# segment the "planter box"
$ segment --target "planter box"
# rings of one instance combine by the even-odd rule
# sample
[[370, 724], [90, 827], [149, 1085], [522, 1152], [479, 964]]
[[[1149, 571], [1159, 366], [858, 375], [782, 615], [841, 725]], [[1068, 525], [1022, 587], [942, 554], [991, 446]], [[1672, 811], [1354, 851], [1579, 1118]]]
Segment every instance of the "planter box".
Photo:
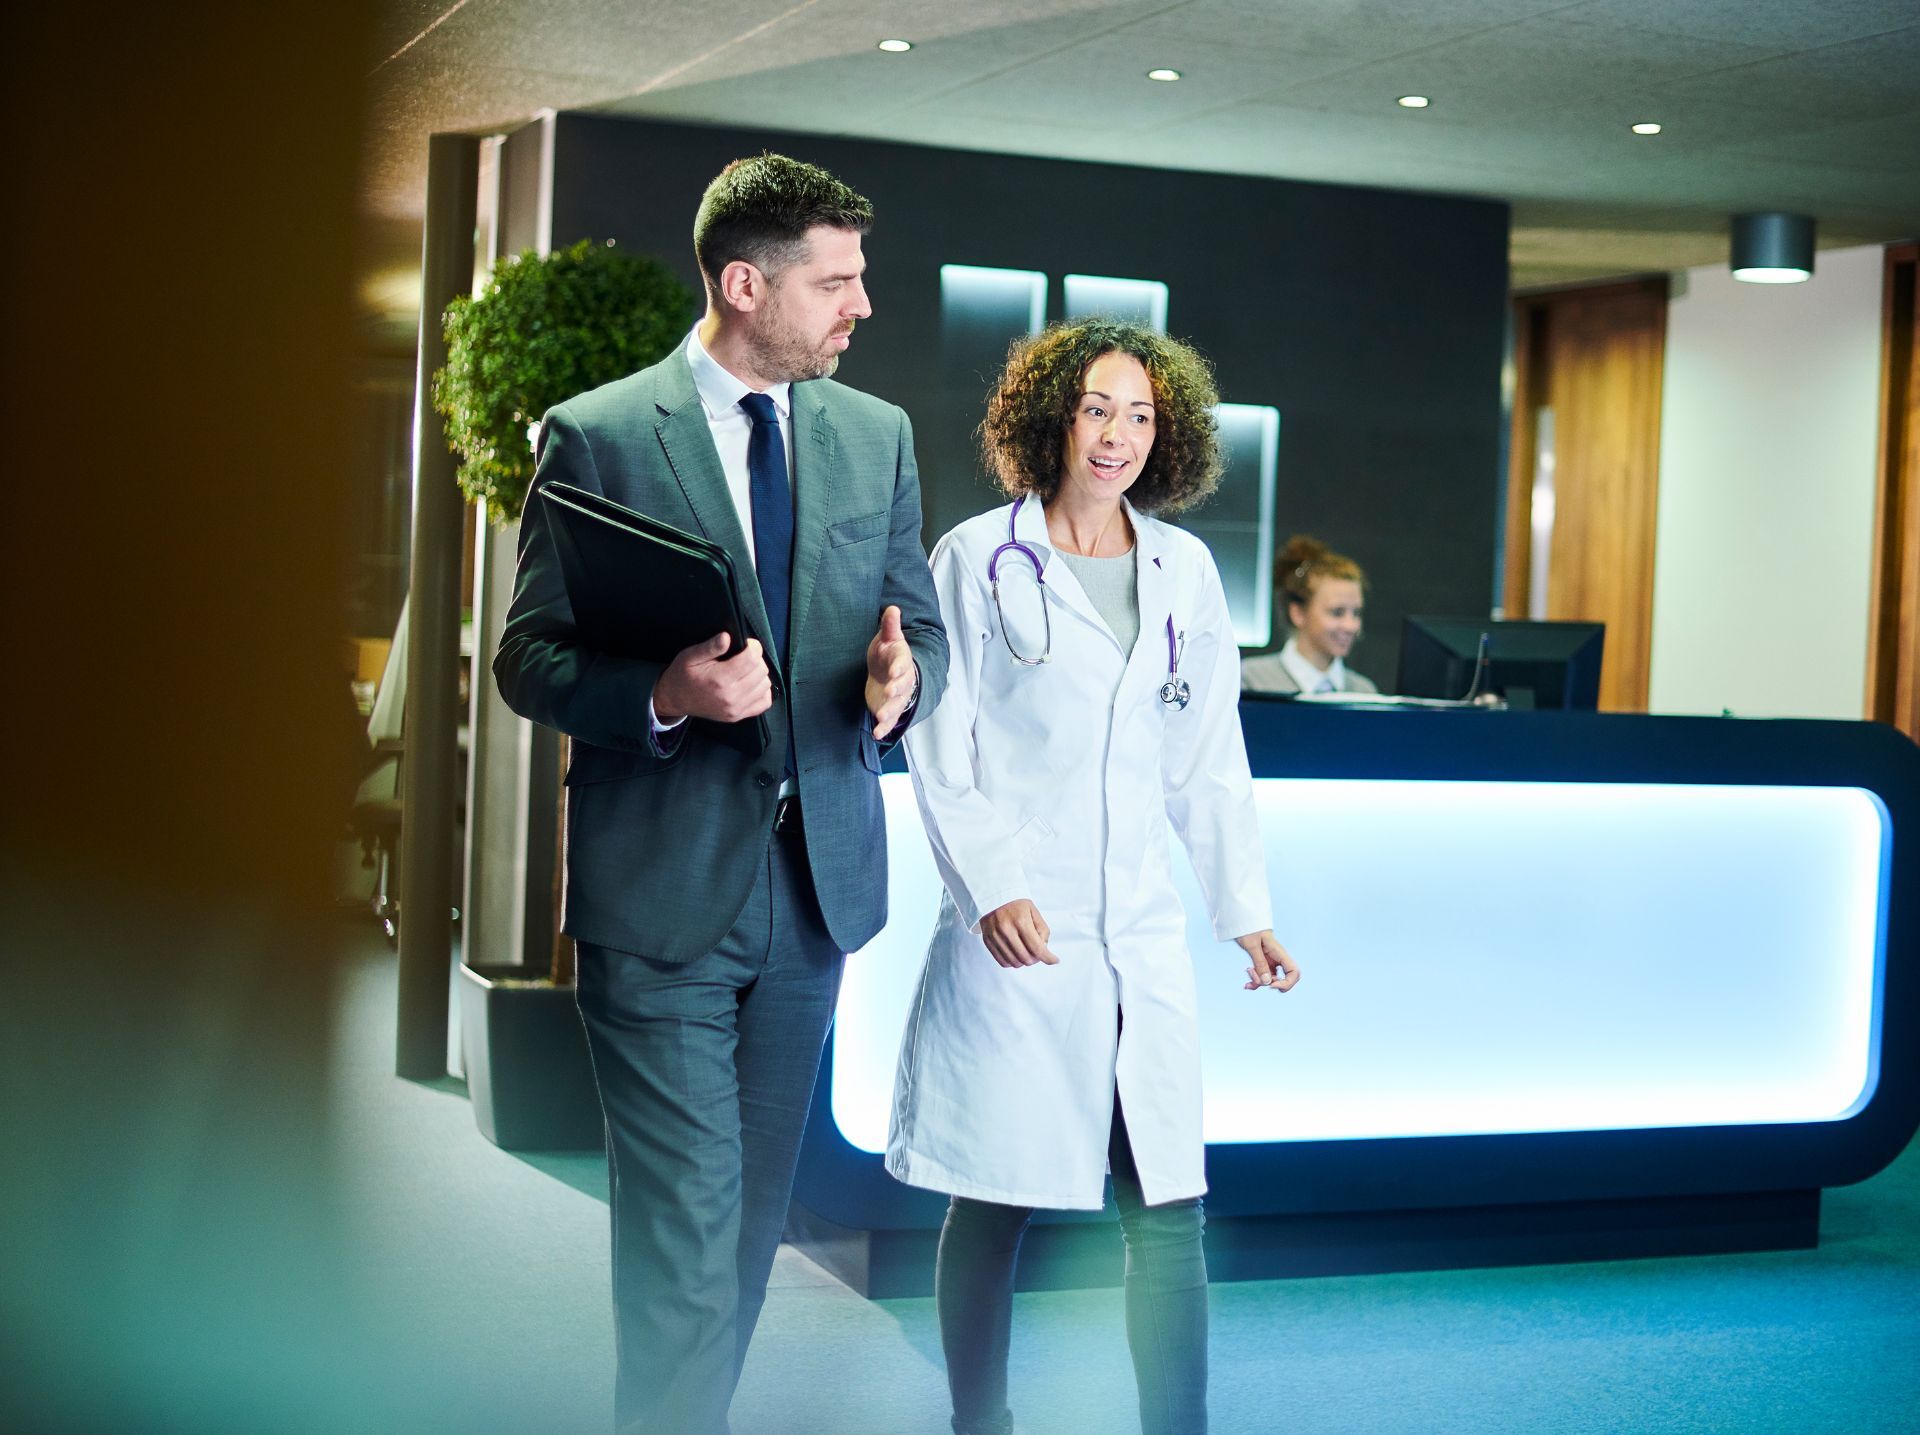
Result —
[[478, 1127], [489, 1140], [506, 1150], [603, 1150], [604, 1128], [583, 1025], [571, 987], [555, 987], [550, 981], [528, 979], [525, 968], [462, 966], [460, 991], [462, 1039], [469, 1093]]

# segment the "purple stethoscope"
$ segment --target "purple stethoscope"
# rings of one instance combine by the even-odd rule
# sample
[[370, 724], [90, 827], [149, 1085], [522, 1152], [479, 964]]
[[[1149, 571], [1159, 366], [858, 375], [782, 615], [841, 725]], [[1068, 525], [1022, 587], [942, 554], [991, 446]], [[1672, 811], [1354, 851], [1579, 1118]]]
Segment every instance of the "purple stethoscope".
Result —
[[[1015, 537], [1015, 524], [1026, 494], [1015, 500], [1009, 515], [1008, 540], [997, 547], [990, 556], [988, 570], [993, 599], [1004, 641], [1013, 660], [1020, 665], [1031, 667], [1051, 662], [1051, 624], [1042, 562], [1034, 550]], [[1044, 645], [1039, 657], [1027, 657], [1014, 647], [1001, 603], [998, 569], [1001, 558], [1010, 552], [1019, 554], [1031, 564], [1039, 587], [1044, 627]], [[1176, 636], [1172, 616], [1168, 616], [1166, 627], [1169, 662], [1167, 680], [1161, 685], [1158, 695], [1161, 702], [1177, 710], [1185, 710], [1191, 699], [1190, 684], [1178, 674], [1178, 662], [1184, 647], [1184, 631]]]

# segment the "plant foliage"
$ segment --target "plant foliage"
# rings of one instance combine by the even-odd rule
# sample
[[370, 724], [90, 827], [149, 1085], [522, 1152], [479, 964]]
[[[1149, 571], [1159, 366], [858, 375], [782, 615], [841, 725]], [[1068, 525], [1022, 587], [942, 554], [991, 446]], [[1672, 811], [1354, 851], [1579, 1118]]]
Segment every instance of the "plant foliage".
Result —
[[433, 401], [447, 423], [450, 445], [460, 458], [457, 479], [467, 497], [485, 503], [494, 522], [511, 522], [520, 516], [535, 467], [527, 430], [554, 405], [658, 361], [686, 334], [695, 313], [694, 295], [662, 263], [585, 240], [542, 259], [532, 249], [499, 265], [481, 294], [453, 299], [443, 318], [449, 361], [434, 379]]

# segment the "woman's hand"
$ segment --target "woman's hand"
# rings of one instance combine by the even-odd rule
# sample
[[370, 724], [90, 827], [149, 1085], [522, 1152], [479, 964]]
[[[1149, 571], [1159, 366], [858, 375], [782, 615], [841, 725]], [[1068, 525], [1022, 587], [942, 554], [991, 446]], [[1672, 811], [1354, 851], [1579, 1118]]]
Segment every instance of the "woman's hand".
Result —
[[1298, 965], [1274, 936], [1270, 929], [1237, 937], [1237, 943], [1254, 962], [1247, 970], [1246, 990], [1269, 988], [1282, 992], [1289, 991], [1297, 984], [1301, 974]]
[[1056, 965], [1059, 959], [1045, 946], [1051, 931], [1032, 902], [1019, 898], [990, 911], [981, 919], [980, 932], [989, 952], [998, 964], [1006, 968], [1018, 968], [1039, 964]]

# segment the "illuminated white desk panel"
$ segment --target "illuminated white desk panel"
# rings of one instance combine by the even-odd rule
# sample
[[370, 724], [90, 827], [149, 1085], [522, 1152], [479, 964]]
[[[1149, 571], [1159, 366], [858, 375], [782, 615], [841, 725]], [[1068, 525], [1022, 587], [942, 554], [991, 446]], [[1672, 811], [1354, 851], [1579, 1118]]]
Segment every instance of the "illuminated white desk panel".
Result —
[[[1178, 841], [1173, 848], [1199, 993], [1209, 1143], [1231, 1143], [1616, 1130], [1838, 1121], [1858, 1110], [1874, 1091], [1890, 823], [1879, 798], [1861, 788], [1341, 779], [1256, 779], [1278, 933], [1306, 973], [1294, 993], [1244, 992], [1239, 948], [1215, 941]], [[883, 1151], [899, 1040], [938, 905], [940, 886], [906, 775], [882, 778], [888, 825], [891, 922], [848, 962], [832, 1048], [830, 1110], [843, 1137], [862, 1152]]]

